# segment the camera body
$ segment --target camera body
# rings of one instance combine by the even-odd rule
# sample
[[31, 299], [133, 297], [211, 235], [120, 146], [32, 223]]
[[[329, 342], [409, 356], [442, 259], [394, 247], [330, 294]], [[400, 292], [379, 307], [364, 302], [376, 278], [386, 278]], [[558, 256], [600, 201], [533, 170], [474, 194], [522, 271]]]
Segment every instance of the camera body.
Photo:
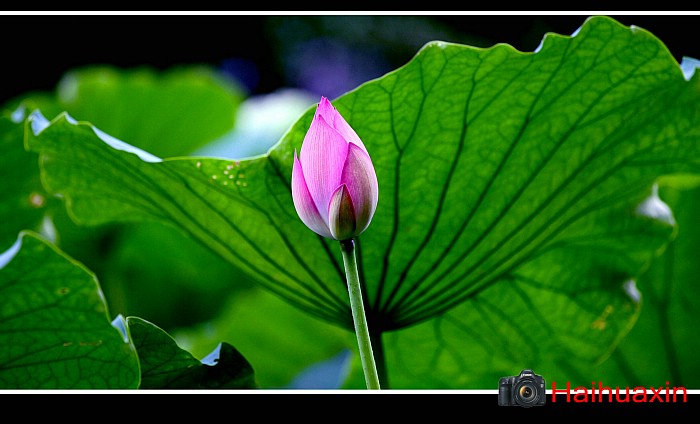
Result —
[[543, 377], [534, 373], [532, 370], [524, 369], [518, 376], [502, 377], [499, 381], [498, 404], [501, 406], [516, 406], [528, 407], [545, 405], [546, 397], [545, 381]]

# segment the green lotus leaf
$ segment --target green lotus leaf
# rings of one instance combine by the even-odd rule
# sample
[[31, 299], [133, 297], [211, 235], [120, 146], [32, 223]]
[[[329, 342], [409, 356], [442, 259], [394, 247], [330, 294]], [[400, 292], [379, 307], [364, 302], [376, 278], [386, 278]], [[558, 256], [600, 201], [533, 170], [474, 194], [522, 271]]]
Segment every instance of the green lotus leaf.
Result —
[[[626, 27], [607, 17], [592, 17], [572, 36], [548, 34], [536, 52], [525, 53], [503, 44], [485, 49], [441, 42], [428, 43], [407, 65], [352, 91], [332, 102], [368, 146], [379, 180], [380, 203], [369, 229], [360, 236], [358, 254], [369, 325], [377, 341], [376, 352], [387, 360], [387, 370], [398, 387], [445, 384], [443, 370], [450, 386], [465, 387], [484, 384], [473, 375], [497, 375], [524, 361], [539, 362], [571, 355], [591, 363], [604, 359], [634, 323], [640, 308], [634, 282], [674, 234], [675, 226], [664, 204], [654, 194], [654, 184], [661, 175], [698, 172], [700, 138], [699, 78], [687, 79], [663, 43], [643, 29]], [[50, 122], [37, 111], [30, 120], [26, 147], [41, 154], [43, 182], [51, 192], [62, 194], [75, 221], [88, 225], [134, 220], [155, 220], [169, 223], [208, 246], [268, 290], [320, 319], [353, 329], [338, 243], [316, 236], [301, 223], [293, 207], [289, 185], [294, 151], [299, 149], [314, 111], [310, 108], [267, 155], [240, 161], [199, 157], [162, 159], [62, 113]], [[518, 360], [519, 345], [541, 347]], [[430, 383], [416, 378], [434, 370]]]
[[108, 319], [107, 307], [94, 275], [41, 237], [31, 232], [22, 232], [15, 245], [0, 256], [0, 347], [0, 389], [136, 389], [139, 383], [139, 366], [135, 351]]

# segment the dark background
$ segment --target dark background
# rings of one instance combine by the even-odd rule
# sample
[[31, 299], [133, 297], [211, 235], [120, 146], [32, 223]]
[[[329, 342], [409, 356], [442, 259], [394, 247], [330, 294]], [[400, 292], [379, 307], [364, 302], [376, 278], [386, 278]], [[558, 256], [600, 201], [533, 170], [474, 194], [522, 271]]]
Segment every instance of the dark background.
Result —
[[[319, 15], [311, 13], [267, 15], [229, 12], [220, 15], [213, 11], [208, 16], [173, 14], [111, 14], [100, 12], [92, 15], [36, 14], [0, 16], [0, 38], [3, 44], [0, 89], [0, 103], [33, 90], [53, 90], [63, 74], [70, 69], [95, 64], [109, 64], [126, 68], [146, 65], [161, 69], [184, 64], [207, 64], [221, 69], [242, 83], [251, 95], [269, 93], [281, 87], [301, 88], [333, 98], [372, 78], [378, 77], [403, 65], [428, 41], [439, 40], [467, 44], [478, 47], [489, 47], [497, 43], [507, 43], [522, 51], [533, 51], [548, 31], [568, 36], [582, 25], [588, 15], [575, 14], [479, 15], [472, 14], [426, 15]], [[700, 45], [697, 34], [700, 27], [700, 15], [636, 15], [609, 15], [625, 25], [635, 25], [650, 31], [663, 42], [679, 62], [684, 55], [700, 59]]]

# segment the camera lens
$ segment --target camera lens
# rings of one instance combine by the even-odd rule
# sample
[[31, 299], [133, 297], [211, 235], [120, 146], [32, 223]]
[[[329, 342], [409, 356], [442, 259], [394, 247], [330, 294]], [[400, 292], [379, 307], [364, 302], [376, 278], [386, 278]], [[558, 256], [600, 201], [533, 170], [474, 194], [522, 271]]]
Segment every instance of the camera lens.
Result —
[[520, 396], [524, 399], [530, 399], [534, 394], [534, 390], [529, 386], [522, 386], [519, 391]]
[[516, 386], [514, 391], [515, 395], [514, 397], [516, 402], [517, 403], [524, 406], [528, 406], [535, 403], [539, 398], [540, 395], [537, 387], [533, 381], [529, 380], [520, 380]]

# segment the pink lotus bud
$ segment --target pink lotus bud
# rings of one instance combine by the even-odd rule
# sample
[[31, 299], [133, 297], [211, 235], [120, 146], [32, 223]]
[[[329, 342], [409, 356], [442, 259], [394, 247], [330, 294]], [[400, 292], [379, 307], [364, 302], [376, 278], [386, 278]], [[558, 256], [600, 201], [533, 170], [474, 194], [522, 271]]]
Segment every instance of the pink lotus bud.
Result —
[[298, 157], [295, 149], [291, 184], [293, 201], [297, 212], [304, 224], [319, 235], [342, 241], [358, 236], [367, 228], [375, 212], [378, 200], [378, 184], [376, 174], [370, 157], [364, 145], [356, 133], [326, 98], [322, 97], [318, 105], [312, 122], [306, 134]]

